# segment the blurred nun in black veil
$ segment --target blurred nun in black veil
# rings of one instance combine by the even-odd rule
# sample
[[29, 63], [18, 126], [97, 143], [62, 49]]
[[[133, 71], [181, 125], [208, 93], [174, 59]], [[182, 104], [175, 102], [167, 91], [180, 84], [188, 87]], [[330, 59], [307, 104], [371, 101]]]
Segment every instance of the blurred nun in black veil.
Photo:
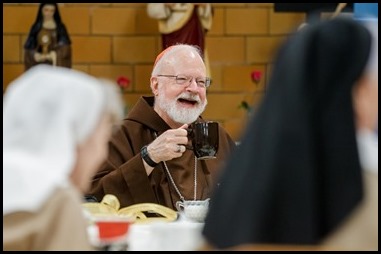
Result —
[[260, 106], [253, 116], [239, 146], [234, 153], [221, 176], [221, 184], [212, 197], [210, 208], [203, 231], [207, 249], [239, 249], [244, 250], [305, 248], [327, 249], [378, 250], [378, 146], [373, 137], [378, 115], [378, 24], [372, 30], [350, 19], [338, 18], [309, 25], [291, 36], [280, 49], [277, 55], [267, 91]]

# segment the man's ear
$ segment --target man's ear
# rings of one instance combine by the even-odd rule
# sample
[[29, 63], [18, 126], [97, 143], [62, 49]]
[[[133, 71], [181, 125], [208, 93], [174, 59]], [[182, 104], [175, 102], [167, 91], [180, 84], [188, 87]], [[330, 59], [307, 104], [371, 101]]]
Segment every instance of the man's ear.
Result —
[[150, 85], [153, 95], [155, 95], [155, 97], [158, 93], [158, 81], [157, 77], [151, 77], [150, 80]]

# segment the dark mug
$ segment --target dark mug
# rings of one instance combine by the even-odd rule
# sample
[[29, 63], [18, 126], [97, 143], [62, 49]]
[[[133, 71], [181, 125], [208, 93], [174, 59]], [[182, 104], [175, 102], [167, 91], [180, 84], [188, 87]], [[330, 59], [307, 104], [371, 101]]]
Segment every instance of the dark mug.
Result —
[[200, 160], [212, 159], [216, 158], [218, 150], [219, 144], [219, 126], [217, 122], [207, 121], [209, 122], [198, 122], [192, 123], [189, 127], [188, 131], [188, 135], [192, 143], [193, 151], [196, 157]]

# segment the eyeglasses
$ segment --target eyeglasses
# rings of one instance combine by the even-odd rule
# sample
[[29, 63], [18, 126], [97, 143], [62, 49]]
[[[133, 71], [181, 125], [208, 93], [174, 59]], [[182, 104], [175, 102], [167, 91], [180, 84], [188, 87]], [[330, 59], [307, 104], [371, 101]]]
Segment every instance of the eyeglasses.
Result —
[[[193, 79], [194, 78], [189, 76], [183, 75], [157, 75], [158, 77], [162, 77], [175, 78], [176, 82], [176, 84], [183, 85], [189, 83], [191, 83]], [[199, 88], [207, 88], [209, 87], [211, 83], [211, 79], [208, 77], [204, 77], [206, 78], [196, 78], [195, 80]]]

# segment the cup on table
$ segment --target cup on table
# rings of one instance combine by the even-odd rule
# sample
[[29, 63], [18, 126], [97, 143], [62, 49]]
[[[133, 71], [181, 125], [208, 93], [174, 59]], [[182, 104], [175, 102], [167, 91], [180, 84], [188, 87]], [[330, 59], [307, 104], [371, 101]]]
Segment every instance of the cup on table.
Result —
[[177, 201], [176, 203], [176, 207], [179, 212], [183, 212], [186, 218], [192, 221], [199, 222], [204, 222], [205, 219], [208, 211], [209, 205], [209, 198], [205, 200], [193, 200]]
[[218, 150], [219, 144], [219, 127], [217, 122], [210, 121], [206, 122], [196, 122], [191, 124], [188, 130], [188, 137], [190, 138], [195, 156], [200, 160], [212, 159], [216, 158]]

